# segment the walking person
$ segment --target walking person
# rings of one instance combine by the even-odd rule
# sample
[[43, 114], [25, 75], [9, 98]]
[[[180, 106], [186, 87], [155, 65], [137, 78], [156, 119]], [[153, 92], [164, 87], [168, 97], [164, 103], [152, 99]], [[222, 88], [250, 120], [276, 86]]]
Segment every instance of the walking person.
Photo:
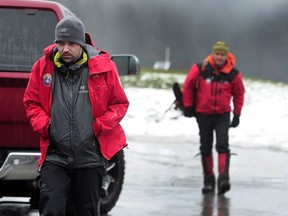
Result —
[[[236, 60], [234, 56], [229, 50], [229, 46], [224, 41], [218, 41], [213, 45], [212, 52], [202, 63], [194, 64], [190, 70], [183, 85], [183, 107], [185, 117], [196, 117], [199, 129], [200, 139], [200, 150], [204, 179], [204, 186], [202, 190], [203, 194], [215, 191], [216, 184], [213, 166], [213, 145], [214, 131], [216, 135], [216, 150], [218, 154], [218, 171], [217, 188], [218, 194], [223, 194], [230, 190], [229, 171], [230, 158], [229, 139], [229, 128], [238, 126], [240, 122], [240, 116], [244, 101], [244, 95], [245, 91], [242, 78], [240, 71], [235, 68]], [[233, 111], [230, 105], [231, 101], [233, 102]], [[230, 113], [234, 114], [231, 122]]]
[[41, 155], [38, 166], [41, 178], [39, 211], [41, 216], [64, 216], [68, 197], [72, 191], [77, 216], [98, 216], [105, 161], [104, 158], [109, 159], [120, 150], [127, 145], [125, 133], [119, 123], [125, 115], [129, 105], [126, 95], [120, 83], [116, 67], [106, 52], [86, 43], [85, 28], [81, 20], [73, 16], [69, 16], [59, 21], [55, 29], [55, 43], [45, 48], [43, 56], [33, 65], [30, 79], [24, 95], [24, 104], [28, 118], [34, 130], [40, 134], [40, 145]]

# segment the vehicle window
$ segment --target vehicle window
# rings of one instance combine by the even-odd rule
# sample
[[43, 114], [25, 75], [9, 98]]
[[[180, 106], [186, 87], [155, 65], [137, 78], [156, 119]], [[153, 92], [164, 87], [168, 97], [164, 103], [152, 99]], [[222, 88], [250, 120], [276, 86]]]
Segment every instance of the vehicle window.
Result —
[[43, 53], [43, 49], [48, 45], [54, 43], [54, 31], [58, 20], [56, 16], [52, 11], [44, 10], [0, 8], [0, 71], [13, 71], [17, 72], [24, 71], [30, 71], [35, 62]]

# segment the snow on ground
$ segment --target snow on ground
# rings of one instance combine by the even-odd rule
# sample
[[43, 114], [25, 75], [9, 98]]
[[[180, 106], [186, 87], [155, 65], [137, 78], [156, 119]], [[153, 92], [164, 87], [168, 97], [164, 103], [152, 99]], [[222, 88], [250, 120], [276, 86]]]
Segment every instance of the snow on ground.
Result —
[[[246, 89], [244, 105], [240, 119], [240, 125], [236, 128], [230, 129], [230, 145], [248, 148], [267, 148], [275, 150], [288, 151], [288, 132], [286, 126], [288, 123], [288, 86], [280, 83], [260, 82], [258, 81], [244, 80]], [[125, 88], [125, 90], [130, 101], [130, 106], [126, 116], [122, 121], [122, 125], [127, 134], [128, 140], [134, 136], [156, 137], [179, 137], [181, 141], [197, 144], [199, 141], [197, 124], [194, 118], [185, 118], [180, 112], [173, 109], [164, 113], [170, 106], [174, 100], [174, 96], [172, 90], [166, 89], [140, 88]], [[184, 81], [182, 77], [180, 82]]]

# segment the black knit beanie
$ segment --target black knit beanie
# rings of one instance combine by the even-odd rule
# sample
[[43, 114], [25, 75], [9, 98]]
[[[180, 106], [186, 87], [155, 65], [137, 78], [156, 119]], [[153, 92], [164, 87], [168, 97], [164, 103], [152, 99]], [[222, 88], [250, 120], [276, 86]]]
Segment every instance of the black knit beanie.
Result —
[[76, 17], [72, 16], [68, 16], [59, 21], [55, 29], [55, 43], [61, 41], [66, 41], [76, 43], [82, 46], [83, 47], [85, 43], [85, 29], [84, 25], [82, 21]]

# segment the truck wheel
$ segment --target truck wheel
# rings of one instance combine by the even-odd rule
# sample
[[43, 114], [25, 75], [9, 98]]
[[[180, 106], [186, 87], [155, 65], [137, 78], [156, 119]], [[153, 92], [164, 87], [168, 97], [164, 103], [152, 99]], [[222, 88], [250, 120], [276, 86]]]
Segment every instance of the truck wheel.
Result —
[[101, 204], [100, 209], [101, 213], [108, 213], [115, 205], [120, 195], [122, 188], [124, 180], [125, 171], [125, 167], [124, 154], [123, 150], [121, 150], [108, 161], [106, 161], [106, 171], [105, 175], [103, 179], [102, 190], [103, 188], [101, 199]]

